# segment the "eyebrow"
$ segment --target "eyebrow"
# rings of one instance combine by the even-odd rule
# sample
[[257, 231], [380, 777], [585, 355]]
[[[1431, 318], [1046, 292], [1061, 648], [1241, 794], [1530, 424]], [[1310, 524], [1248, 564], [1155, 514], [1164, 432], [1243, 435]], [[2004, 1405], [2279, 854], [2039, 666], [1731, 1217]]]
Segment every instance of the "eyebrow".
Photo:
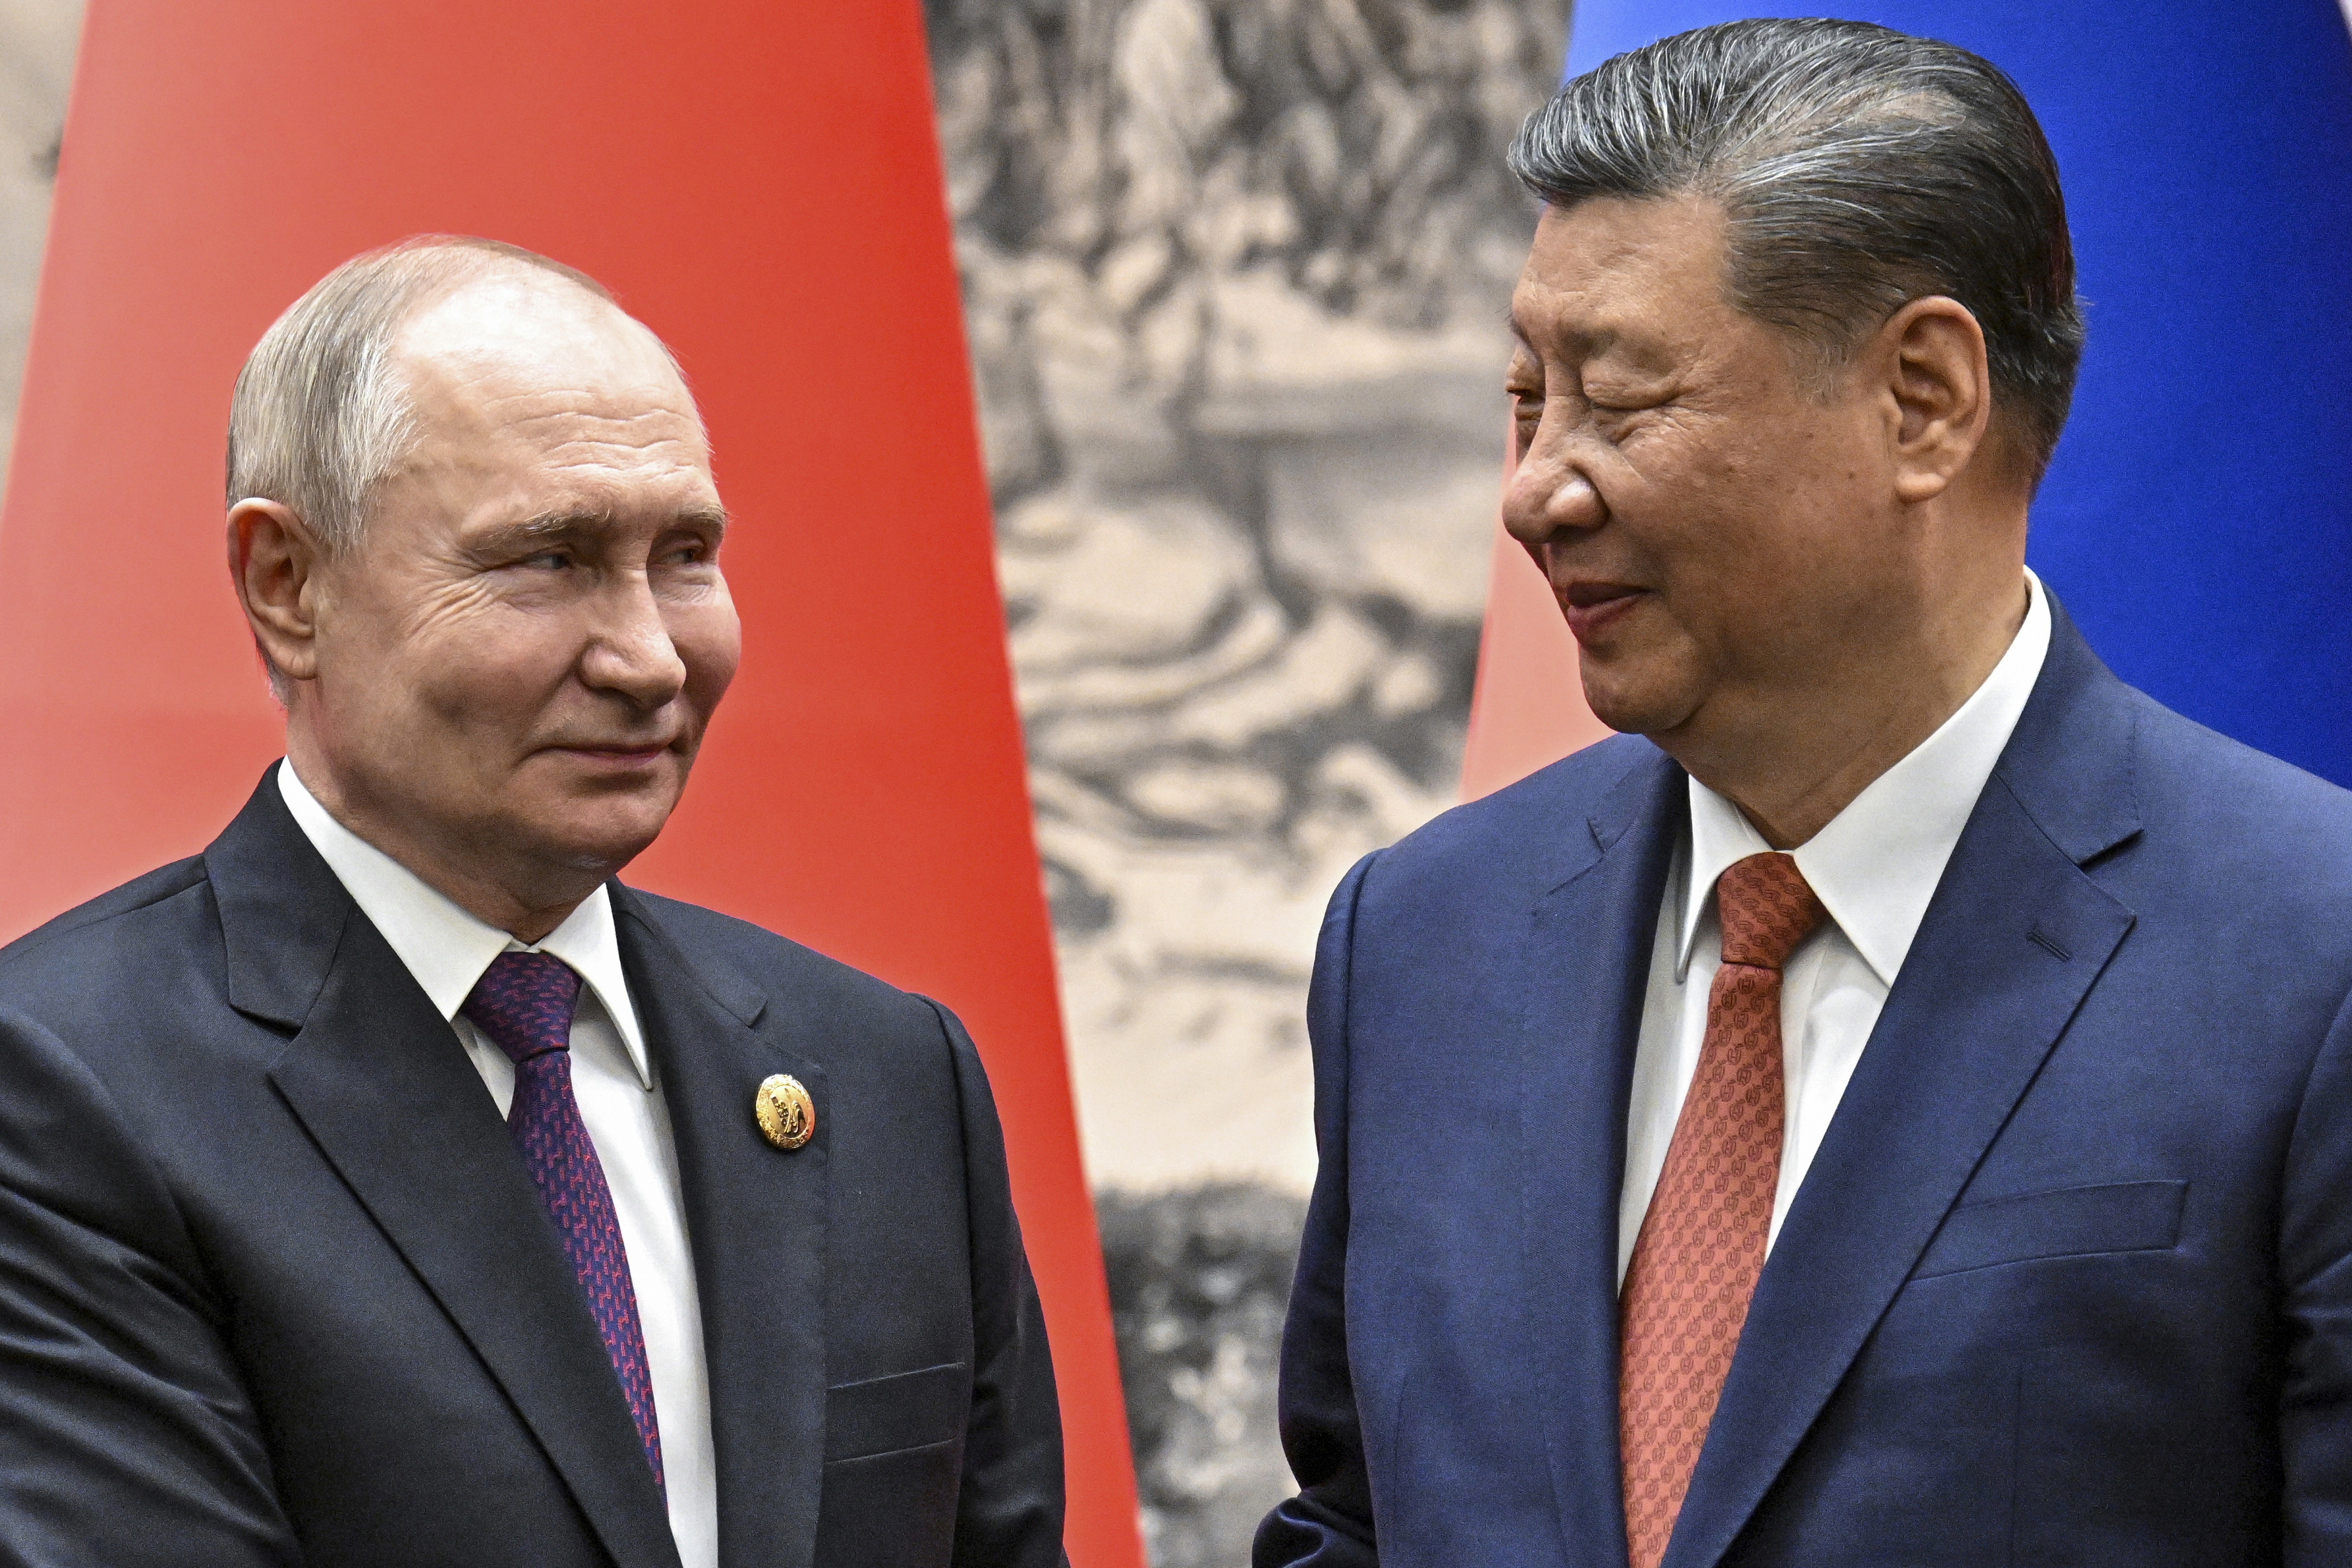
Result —
[[[1563, 334], [1567, 343], [1581, 360], [1588, 362], [1609, 353], [1629, 341], [1629, 335], [1622, 321], [1604, 321], [1582, 330], [1572, 330]], [[1505, 322], [1517, 343], [1541, 356], [1542, 350], [1513, 312], [1506, 315]], [[1638, 340], [1634, 340], [1634, 352], [1639, 352]]]
[[[609, 528], [623, 521], [619, 513], [598, 508], [574, 508], [538, 515], [498, 527], [494, 531], [498, 537], [520, 539], [554, 538], [583, 531]], [[731, 518], [723, 507], [698, 507], [680, 512], [672, 521], [673, 525], [723, 531]]]
[[[476, 542], [478, 548], [513, 549], [539, 542], [555, 542], [608, 530], [622, 521], [618, 513], [596, 508], [576, 508], [544, 513], [489, 529]], [[723, 536], [731, 515], [722, 507], [698, 507], [677, 514], [670, 525]]]

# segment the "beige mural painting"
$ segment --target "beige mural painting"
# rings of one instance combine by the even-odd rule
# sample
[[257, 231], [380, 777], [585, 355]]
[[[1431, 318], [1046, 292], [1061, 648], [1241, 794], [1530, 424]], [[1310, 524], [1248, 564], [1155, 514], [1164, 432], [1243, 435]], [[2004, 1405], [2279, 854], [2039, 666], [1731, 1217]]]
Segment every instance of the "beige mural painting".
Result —
[[1567, 31], [1560, 0], [929, 0], [933, 75], [1005, 595], [1087, 1165], [1097, 1189], [1151, 1552], [1160, 1567], [1244, 1561], [1255, 1518], [1288, 1488], [1273, 1428], [1274, 1358], [1303, 1200], [1315, 1171], [1303, 1004], [1324, 901], [1349, 864], [1454, 804], [1496, 506], [1507, 298], [1535, 216], [1501, 165], [1510, 133], [1555, 83]]

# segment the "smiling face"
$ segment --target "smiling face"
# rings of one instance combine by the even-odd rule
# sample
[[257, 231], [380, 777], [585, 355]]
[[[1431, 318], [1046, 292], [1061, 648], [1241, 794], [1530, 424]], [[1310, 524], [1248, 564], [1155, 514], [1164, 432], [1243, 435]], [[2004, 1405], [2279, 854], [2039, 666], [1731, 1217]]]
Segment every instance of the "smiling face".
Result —
[[316, 630], [289, 698], [289, 747], [299, 771], [345, 824], [475, 910], [567, 907], [650, 844], [677, 804], [710, 716], [737, 668], [740, 630], [717, 557], [725, 521], [689, 393], [653, 335], [610, 304], [552, 275], [506, 266], [470, 280], [407, 322], [394, 346], [421, 434], [411, 453], [377, 490], [358, 545], [315, 566], [305, 595]]
[[1889, 442], [1900, 411], [1864, 376], [1811, 387], [1791, 340], [1726, 302], [1724, 216], [1710, 200], [1597, 198], [1545, 213], [1512, 306], [1518, 343], [1508, 377], [1517, 416], [1518, 462], [1506, 494], [1505, 522], [1546, 573], [1579, 644], [1584, 692], [1596, 715], [1613, 728], [1652, 735], [1671, 752], [1705, 754], [1717, 737], [1771, 722], [1772, 712], [1824, 694], [1920, 614], [1922, 542], [1906, 522]]

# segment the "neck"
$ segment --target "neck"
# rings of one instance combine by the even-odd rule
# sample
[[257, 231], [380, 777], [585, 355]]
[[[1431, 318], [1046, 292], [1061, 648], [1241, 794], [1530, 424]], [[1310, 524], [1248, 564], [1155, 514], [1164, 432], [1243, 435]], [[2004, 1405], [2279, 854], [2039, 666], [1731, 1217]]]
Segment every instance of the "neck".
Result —
[[1921, 621], [1891, 646], [1858, 649], [1787, 689], [1743, 704], [1749, 721], [1707, 724], [1704, 711], [1672, 733], [1653, 738], [1695, 777], [1732, 802], [1771, 847], [1787, 851], [1808, 842], [1874, 781], [1933, 734], [1980, 687], [2016, 637], [2031, 601], [2020, 574], [1959, 612]]
[[446, 847], [409, 831], [391, 814], [370, 809], [364, 792], [353, 790], [332, 769], [305, 726], [289, 722], [286, 751], [305, 787], [335, 821], [395, 861], [467, 912], [526, 944], [534, 945], [553, 931], [604, 881], [606, 872], [565, 866], [551, 875], [534, 868], [530, 875], [482, 874], [481, 866], [499, 867], [501, 856], [483, 846]]

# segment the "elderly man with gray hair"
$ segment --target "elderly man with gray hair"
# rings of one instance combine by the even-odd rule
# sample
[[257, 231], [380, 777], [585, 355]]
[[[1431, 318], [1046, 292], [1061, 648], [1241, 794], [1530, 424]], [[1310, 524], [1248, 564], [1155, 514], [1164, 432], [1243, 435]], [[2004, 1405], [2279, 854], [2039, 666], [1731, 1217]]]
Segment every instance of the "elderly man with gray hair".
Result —
[[227, 564], [286, 720], [287, 753], [211, 847], [62, 916], [0, 952], [0, 1559], [33, 1567], [551, 1565], [676, 1568], [1061, 1563], [1062, 1463], [1054, 1381], [986, 1080], [970, 1038], [947, 1011], [737, 920], [630, 889], [614, 879], [664, 827], [739, 658], [740, 633], [719, 559], [728, 529], [698, 411], [663, 343], [582, 273], [503, 244], [429, 237], [353, 259], [306, 293], [265, 335], [237, 382], [230, 417]]
[[2108, 672], [2023, 562], [2030, 500], [2062, 430], [2084, 337], [2056, 163], [2023, 98], [1992, 65], [1956, 47], [1852, 22], [1754, 20], [1691, 31], [1604, 62], [1529, 119], [1510, 158], [1545, 207], [1512, 307], [1517, 453], [1504, 518], [1555, 590], [1593, 711], [1623, 734], [1453, 813], [1355, 868], [1331, 901], [1310, 1002], [1320, 1163], [1284, 1344], [1282, 1433], [1302, 1490], [1261, 1526], [1256, 1564], [1729, 1568], [2352, 1563], [2352, 796], [2173, 715]]

